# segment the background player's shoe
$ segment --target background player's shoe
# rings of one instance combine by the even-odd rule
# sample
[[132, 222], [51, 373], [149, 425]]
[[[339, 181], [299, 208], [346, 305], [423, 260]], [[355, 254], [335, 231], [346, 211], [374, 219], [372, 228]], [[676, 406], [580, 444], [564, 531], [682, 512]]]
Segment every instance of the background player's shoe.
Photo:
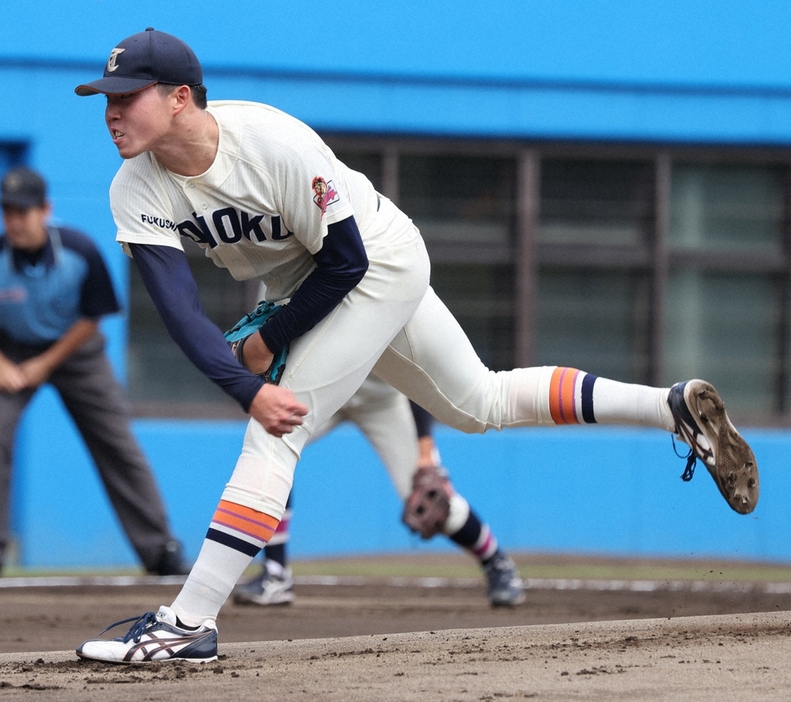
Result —
[[236, 589], [234, 595], [234, 603], [239, 604], [253, 604], [265, 606], [272, 605], [287, 605], [294, 601], [295, 597], [293, 589], [294, 585], [291, 568], [284, 568], [278, 563], [270, 561], [265, 561], [261, 575]]
[[747, 514], [754, 510], [759, 497], [759, 477], [755, 457], [751, 449], [729, 420], [721, 397], [711, 384], [702, 380], [696, 379], [673, 385], [668, 396], [668, 403], [676, 423], [675, 434], [690, 447], [687, 466], [682, 478], [689, 481], [692, 477], [696, 458], [703, 462], [729, 505], [738, 513]]
[[111, 625], [103, 633], [116, 626], [132, 621], [135, 622], [125, 635], [111, 640], [96, 639], [83, 642], [75, 651], [80, 658], [117, 663], [131, 663], [174, 660], [188, 660], [194, 662], [209, 662], [217, 659], [217, 631], [215, 623], [211, 620], [207, 620], [197, 629], [188, 629], [178, 625], [176, 615], [169, 607], [161, 606], [157, 613], [149, 612], [140, 617], [123, 620]]
[[515, 564], [511, 558], [498, 550], [494, 556], [484, 566], [488, 584], [487, 594], [493, 607], [508, 606], [516, 606], [524, 602], [525, 598], [522, 581], [520, 577]]

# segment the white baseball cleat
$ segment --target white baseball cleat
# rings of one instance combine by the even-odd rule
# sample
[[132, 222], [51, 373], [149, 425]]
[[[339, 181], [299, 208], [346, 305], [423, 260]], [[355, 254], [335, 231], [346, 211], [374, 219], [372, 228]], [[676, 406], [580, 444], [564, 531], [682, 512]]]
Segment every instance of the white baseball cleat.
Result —
[[158, 613], [148, 612], [140, 617], [123, 620], [109, 626], [102, 634], [116, 626], [133, 621], [134, 623], [125, 635], [111, 640], [96, 639], [85, 641], [75, 651], [80, 658], [115, 663], [135, 663], [161, 661], [188, 660], [194, 662], [209, 662], [217, 659], [217, 631], [215, 623], [211, 620], [207, 620], [197, 629], [187, 629], [178, 625], [176, 615], [169, 607], [161, 606]]
[[525, 599], [523, 583], [520, 577], [515, 564], [511, 558], [505, 554], [498, 552], [484, 567], [488, 582], [487, 594], [492, 607], [512, 607], [523, 603]]
[[714, 387], [706, 381], [695, 379], [674, 385], [670, 390], [667, 400], [676, 423], [675, 434], [690, 447], [687, 466], [681, 478], [688, 480], [692, 479], [696, 458], [704, 463], [721, 493], [733, 510], [741, 514], [748, 514], [755, 509], [759, 496], [759, 476], [755, 457], [752, 450], [728, 418], [722, 399]]
[[262, 573], [256, 578], [238, 587], [234, 594], [234, 603], [239, 604], [253, 604], [265, 606], [278, 605], [287, 605], [293, 602], [295, 598], [294, 591], [294, 584], [291, 568], [275, 568], [270, 561], [265, 561]]

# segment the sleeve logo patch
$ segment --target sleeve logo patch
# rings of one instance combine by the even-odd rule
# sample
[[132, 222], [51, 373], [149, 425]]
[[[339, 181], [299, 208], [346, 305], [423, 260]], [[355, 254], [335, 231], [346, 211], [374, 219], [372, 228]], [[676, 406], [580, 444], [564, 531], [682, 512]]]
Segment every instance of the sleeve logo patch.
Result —
[[315, 194], [313, 198], [314, 203], [318, 206], [321, 211], [322, 215], [326, 212], [327, 207], [339, 200], [339, 196], [334, 186], [332, 181], [326, 181], [321, 177], [315, 177], [312, 182], [311, 186]]

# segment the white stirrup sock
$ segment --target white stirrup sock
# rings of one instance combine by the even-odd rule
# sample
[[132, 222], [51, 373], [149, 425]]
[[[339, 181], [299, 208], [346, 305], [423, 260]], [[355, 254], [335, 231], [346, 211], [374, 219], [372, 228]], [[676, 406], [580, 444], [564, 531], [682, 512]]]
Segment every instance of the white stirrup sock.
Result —
[[675, 423], [667, 400], [670, 388], [656, 388], [642, 385], [622, 383], [604, 378], [597, 378], [593, 386], [593, 405], [596, 422], [604, 424], [623, 424], [647, 426], [674, 431]]
[[667, 400], [669, 389], [620, 382], [598, 377], [573, 368], [548, 366], [513, 370], [511, 376], [506, 426], [524, 426], [597, 423], [648, 426], [673, 431], [675, 425]]
[[199, 626], [207, 619], [214, 620], [246, 569], [251, 562], [253, 557], [212, 540], [205, 539], [197, 560], [180, 592], [171, 606], [179, 619], [185, 626]]

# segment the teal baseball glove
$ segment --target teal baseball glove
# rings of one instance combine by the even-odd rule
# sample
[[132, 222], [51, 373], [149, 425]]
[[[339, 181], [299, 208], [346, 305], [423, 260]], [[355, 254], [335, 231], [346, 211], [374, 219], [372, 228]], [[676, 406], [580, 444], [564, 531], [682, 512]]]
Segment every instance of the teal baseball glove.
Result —
[[[229, 330], [224, 335], [232, 352], [241, 365], [245, 365], [243, 359], [243, 348], [247, 339], [261, 328], [271, 316], [277, 313], [283, 306], [262, 301], [255, 310], [246, 315]], [[266, 382], [276, 384], [280, 383], [285, 367], [289, 346], [288, 344], [275, 354], [272, 364], [266, 372], [258, 375]]]

